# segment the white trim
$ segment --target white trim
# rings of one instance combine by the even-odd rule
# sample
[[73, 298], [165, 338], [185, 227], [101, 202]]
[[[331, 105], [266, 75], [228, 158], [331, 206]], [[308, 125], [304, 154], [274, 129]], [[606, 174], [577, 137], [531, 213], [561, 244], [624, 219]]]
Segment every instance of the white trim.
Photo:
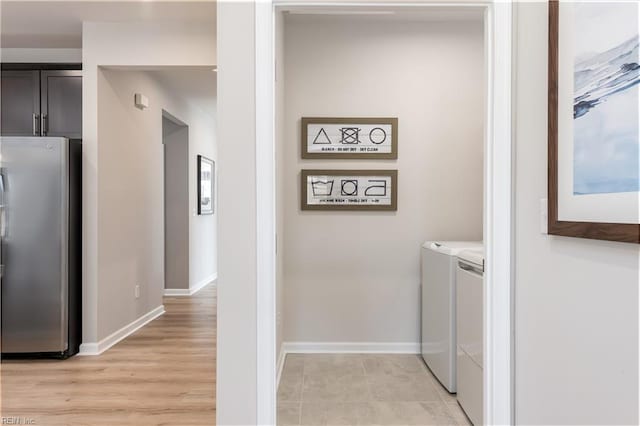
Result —
[[287, 354], [335, 353], [340, 354], [360, 353], [367, 354], [420, 354], [421, 346], [419, 342], [387, 342], [383, 343], [379, 342], [283, 342], [278, 359], [277, 366], [277, 370], [276, 390], [279, 386]]
[[512, 121], [512, 3], [496, 0], [486, 12], [485, 18], [487, 55], [491, 60], [487, 61], [487, 122], [485, 152], [485, 208], [484, 217], [485, 255], [484, 330], [484, 424], [513, 424], [514, 414], [512, 358], [513, 354], [513, 306], [512, 302], [513, 224]]
[[163, 295], [166, 297], [184, 297], [191, 296], [191, 293], [192, 294], [190, 289], [177, 289], [165, 288], [164, 291]]
[[164, 297], [186, 297], [191, 296], [195, 294], [203, 288], [212, 283], [217, 282], [217, 273], [215, 273], [197, 283], [193, 286], [188, 289], [176, 289], [164, 288]]
[[80, 346], [78, 355], [81, 356], [90, 356], [99, 355], [100, 353], [98, 349], [98, 343], [82, 343]]
[[256, 354], [257, 385], [256, 406], [256, 419], [258, 425], [276, 425], [276, 397], [277, 393], [276, 362], [276, 229], [275, 124], [275, 93], [274, 8], [271, 0], [263, 0], [255, 2], [255, 75], [256, 193]]
[[217, 272], [216, 272], [205, 278], [193, 286], [190, 287], [189, 292], [190, 290], [190, 295], [193, 295], [208, 285], [217, 281]]
[[138, 330], [165, 313], [164, 305], [161, 305], [147, 313], [125, 326], [103, 339], [97, 343], [84, 343], [80, 345], [80, 350], [79, 355], [92, 356], [99, 355]]
[[377, 2], [368, 0], [358, 1], [328, 1], [318, 0], [314, 1], [308, 0], [275, 0], [274, 2], [281, 11], [299, 10], [303, 12], [310, 9], [327, 8], [345, 9], [346, 8], [366, 8], [370, 7], [385, 8], [405, 8], [446, 7], [469, 8], [481, 9], [487, 7], [493, 0], [477, 1], [478, 2], [470, 1], [439, 1], [441, 2], [425, 0], [407, 1], [402, 2], [384, 1]]
[[[485, 220], [484, 227], [486, 258], [485, 287], [485, 349], [485, 411], [484, 424], [512, 424], [514, 417], [512, 386], [513, 382], [512, 269], [513, 258], [512, 229], [513, 200], [512, 195], [511, 87], [512, 81], [512, 8], [511, 1], [497, 0], [482, 2], [431, 2], [427, 0], [402, 3], [367, 1], [343, 3], [334, 1], [273, 0], [278, 10], [286, 9], [358, 7], [384, 7], [403, 8], [443, 6], [465, 8], [485, 8], [487, 63], [487, 119], [485, 161]], [[268, 204], [258, 209], [258, 234], [266, 239], [258, 238], [257, 252], [260, 271], [268, 272], [258, 275], [257, 323], [258, 327], [258, 411], [269, 409], [264, 404], [271, 404], [271, 411], [275, 410], [275, 388], [270, 380], [264, 379], [276, 373], [275, 352], [275, 334], [271, 332], [275, 327], [276, 319], [272, 296], [275, 289], [275, 282], [271, 273], [275, 265], [275, 246], [270, 242], [274, 234], [275, 217], [272, 218], [275, 191], [273, 153], [264, 152], [268, 144], [273, 150], [274, 87], [273, 74], [275, 60], [265, 61], [268, 55], [273, 56], [273, 10], [270, 17], [266, 10], [272, 7], [271, 0], [257, 1], [256, 18], [256, 102], [257, 146], [256, 167], [258, 187], [257, 200]], [[349, 349], [342, 346], [323, 346], [328, 350], [375, 350], [375, 346], [355, 342]], [[274, 424], [274, 417], [260, 417], [259, 424]], [[298, 349], [320, 350], [318, 343], [313, 348], [299, 343]], [[271, 83], [269, 88], [261, 87], [269, 78]], [[390, 347], [376, 346], [379, 350], [390, 351]], [[269, 126], [261, 121], [266, 118], [272, 119]], [[259, 216], [267, 210], [268, 216]], [[268, 194], [274, 199], [265, 199]], [[266, 353], [267, 358], [259, 358]]]
[[277, 368], [276, 389], [278, 389], [283, 370], [286, 357], [287, 353], [285, 350], [284, 343], [282, 347], [281, 346], [279, 357], [278, 356]]
[[381, 353], [406, 354], [420, 354], [420, 343], [414, 342], [284, 342], [282, 348], [282, 353], [286, 354], [293, 353], [368, 353], [378, 354]]

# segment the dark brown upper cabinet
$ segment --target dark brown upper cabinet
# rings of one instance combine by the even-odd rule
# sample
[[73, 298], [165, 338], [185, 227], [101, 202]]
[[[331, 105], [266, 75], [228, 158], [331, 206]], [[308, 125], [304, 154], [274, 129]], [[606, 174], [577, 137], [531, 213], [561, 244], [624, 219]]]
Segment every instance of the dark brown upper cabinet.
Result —
[[40, 71], [2, 71], [0, 76], [1, 86], [1, 105], [0, 130], [2, 135], [13, 136], [39, 136], [40, 116]]
[[82, 138], [82, 71], [78, 70], [3, 70], [0, 76], [1, 85], [0, 132], [3, 136], [60, 136], [75, 139]]

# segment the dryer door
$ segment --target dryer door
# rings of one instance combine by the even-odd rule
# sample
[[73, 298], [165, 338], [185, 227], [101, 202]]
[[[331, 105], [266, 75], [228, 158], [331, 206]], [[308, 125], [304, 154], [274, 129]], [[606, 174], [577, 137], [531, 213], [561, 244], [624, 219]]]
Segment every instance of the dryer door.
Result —
[[483, 416], [483, 369], [482, 365], [483, 341], [483, 277], [481, 269], [459, 260], [456, 277], [457, 283], [457, 362], [458, 370], [457, 381], [458, 401], [475, 426], [482, 424]]

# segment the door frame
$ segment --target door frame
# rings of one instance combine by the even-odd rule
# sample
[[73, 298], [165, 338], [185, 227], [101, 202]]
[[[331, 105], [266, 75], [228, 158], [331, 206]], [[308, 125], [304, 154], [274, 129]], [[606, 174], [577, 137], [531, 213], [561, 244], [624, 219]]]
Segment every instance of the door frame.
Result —
[[278, 0], [257, 0], [255, 6], [255, 89], [257, 249], [257, 324], [257, 424], [276, 424], [276, 280], [275, 275], [276, 253], [275, 109], [275, 16], [285, 10], [332, 8], [391, 8], [406, 10], [435, 7], [483, 8], [484, 12], [486, 65], [485, 107], [484, 210], [485, 272], [484, 305], [484, 424], [514, 424], [514, 357], [513, 226], [514, 209], [513, 205], [512, 86], [512, 1], [496, 1], [438, 2], [420, 0], [405, 2], [382, 1]]

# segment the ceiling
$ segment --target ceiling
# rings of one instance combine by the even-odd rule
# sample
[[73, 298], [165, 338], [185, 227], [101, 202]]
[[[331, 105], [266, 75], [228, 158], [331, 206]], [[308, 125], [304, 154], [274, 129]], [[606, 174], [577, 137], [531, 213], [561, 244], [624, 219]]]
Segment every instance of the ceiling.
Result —
[[216, 106], [217, 82], [217, 74], [210, 68], [197, 67], [199, 68], [178, 68], [146, 71], [151, 75], [163, 86], [169, 90], [179, 95], [212, 116], [215, 116]]
[[166, 1], [161, 0], [99, 1], [86, 0], [68, 1], [51, 0], [47, 1], [13, 0], [1, 0], [0, 5], [1, 39], [2, 47], [9, 48], [15, 47], [30, 48], [80, 48], [82, 44], [82, 22], [141, 22], [150, 21], [210, 23], [215, 29], [216, 21], [216, 3], [212, 0]]

